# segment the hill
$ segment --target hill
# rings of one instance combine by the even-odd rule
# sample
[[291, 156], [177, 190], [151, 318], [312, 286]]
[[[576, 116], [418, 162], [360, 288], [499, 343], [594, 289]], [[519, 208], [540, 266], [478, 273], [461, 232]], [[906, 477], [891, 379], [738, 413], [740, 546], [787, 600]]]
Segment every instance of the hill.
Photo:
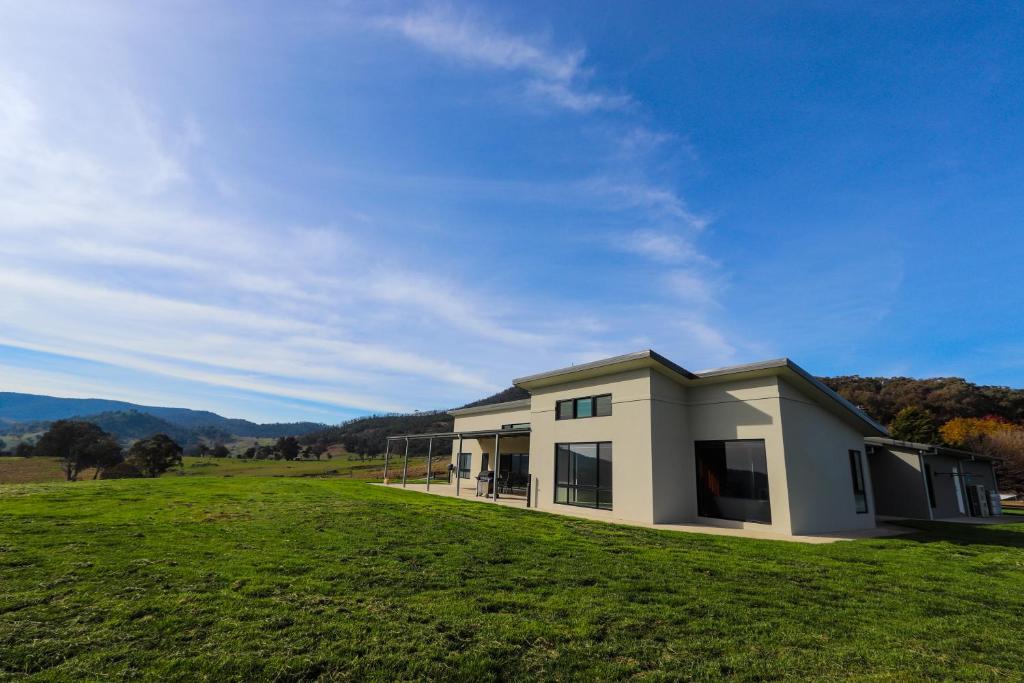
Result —
[[247, 420], [227, 418], [213, 412], [171, 407], [148, 406], [120, 401], [93, 398], [79, 399], [9, 392], [0, 392], [0, 423], [48, 422], [59, 419], [114, 413], [134, 412], [150, 415], [182, 428], [193, 430], [213, 428], [230, 435], [261, 438], [274, 438], [282, 436], [296, 436], [324, 428], [324, 424], [308, 422], [259, 424]]
[[995, 415], [1016, 423], [1024, 423], [1024, 390], [999, 386], [977, 385], [957, 377], [921, 379], [902, 377], [863, 377], [855, 376], [823, 377], [819, 379], [881, 423], [888, 425], [901, 409], [908, 406], [918, 406], [929, 410], [940, 424], [956, 417], [979, 417]]

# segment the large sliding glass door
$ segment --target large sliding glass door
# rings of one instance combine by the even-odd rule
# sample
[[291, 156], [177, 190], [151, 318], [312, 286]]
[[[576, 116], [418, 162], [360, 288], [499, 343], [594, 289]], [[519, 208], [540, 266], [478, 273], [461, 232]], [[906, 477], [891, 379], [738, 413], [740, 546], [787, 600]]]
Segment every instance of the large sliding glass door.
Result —
[[605, 509], [612, 509], [612, 445], [609, 441], [608, 442], [556, 444], [555, 502], [558, 503]]
[[766, 455], [764, 440], [739, 440], [735, 441], [704, 441], [695, 443], [695, 452], [697, 476], [698, 515], [706, 517], [744, 521], [771, 523], [771, 515]]

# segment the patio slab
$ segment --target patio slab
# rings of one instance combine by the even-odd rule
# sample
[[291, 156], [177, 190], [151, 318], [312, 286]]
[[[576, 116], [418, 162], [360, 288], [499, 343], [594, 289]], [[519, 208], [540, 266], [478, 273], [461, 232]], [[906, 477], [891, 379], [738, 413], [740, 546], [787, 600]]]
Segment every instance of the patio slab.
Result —
[[[458, 498], [490, 505], [500, 505], [530, 510], [536, 512], [652, 529], [737, 537], [816, 544], [823, 544], [849, 540], [897, 536], [916, 532], [911, 528], [880, 524], [877, 528], [827, 534], [803, 535], [789, 535], [753, 528], [729, 528], [697, 523], [671, 524], [653, 524], [611, 517], [601, 511], [562, 505], [566, 510], [527, 508], [525, 496], [499, 496], [498, 500], [476, 496], [474, 481], [456, 495], [455, 486], [444, 482], [432, 484], [428, 492], [425, 483], [406, 484], [405, 490], [452, 498]], [[401, 483], [373, 484], [393, 488], [403, 488]]]

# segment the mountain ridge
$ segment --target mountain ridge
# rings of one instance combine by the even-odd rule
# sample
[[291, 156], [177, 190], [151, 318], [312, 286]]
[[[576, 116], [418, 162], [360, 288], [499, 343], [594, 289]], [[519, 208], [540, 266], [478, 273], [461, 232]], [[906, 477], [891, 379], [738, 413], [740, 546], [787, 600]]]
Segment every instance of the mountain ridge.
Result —
[[14, 392], [0, 392], [0, 422], [49, 422], [60, 419], [77, 418], [88, 418], [103, 414], [137, 412], [153, 416], [181, 428], [192, 430], [206, 428], [216, 428], [234, 436], [261, 437], [296, 436], [327, 427], [324, 423], [305, 422], [283, 423], [257, 423], [238, 418], [227, 418], [211, 411], [161, 406], [149, 406], [116, 400], [95, 398], [69, 398]]

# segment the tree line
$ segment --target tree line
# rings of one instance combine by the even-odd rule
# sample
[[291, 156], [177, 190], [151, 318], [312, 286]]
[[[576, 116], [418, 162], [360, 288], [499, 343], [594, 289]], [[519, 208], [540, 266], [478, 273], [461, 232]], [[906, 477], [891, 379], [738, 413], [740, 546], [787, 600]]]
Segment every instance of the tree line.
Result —
[[167, 434], [156, 434], [136, 441], [126, 449], [111, 435], [94, 423], [80, 420], [59, 420], [52, 423], [49, 428], [34, 445], [22, 441], [13, 451], [13, 455], [25, 457], [52, 457], [58, 460], [67, 481], [77, 481], [80, 475], [87, 470], [92, 469], [94, 479], [145, 477], [156, 477], [174, 467], [181, 465], [183, 448]]

